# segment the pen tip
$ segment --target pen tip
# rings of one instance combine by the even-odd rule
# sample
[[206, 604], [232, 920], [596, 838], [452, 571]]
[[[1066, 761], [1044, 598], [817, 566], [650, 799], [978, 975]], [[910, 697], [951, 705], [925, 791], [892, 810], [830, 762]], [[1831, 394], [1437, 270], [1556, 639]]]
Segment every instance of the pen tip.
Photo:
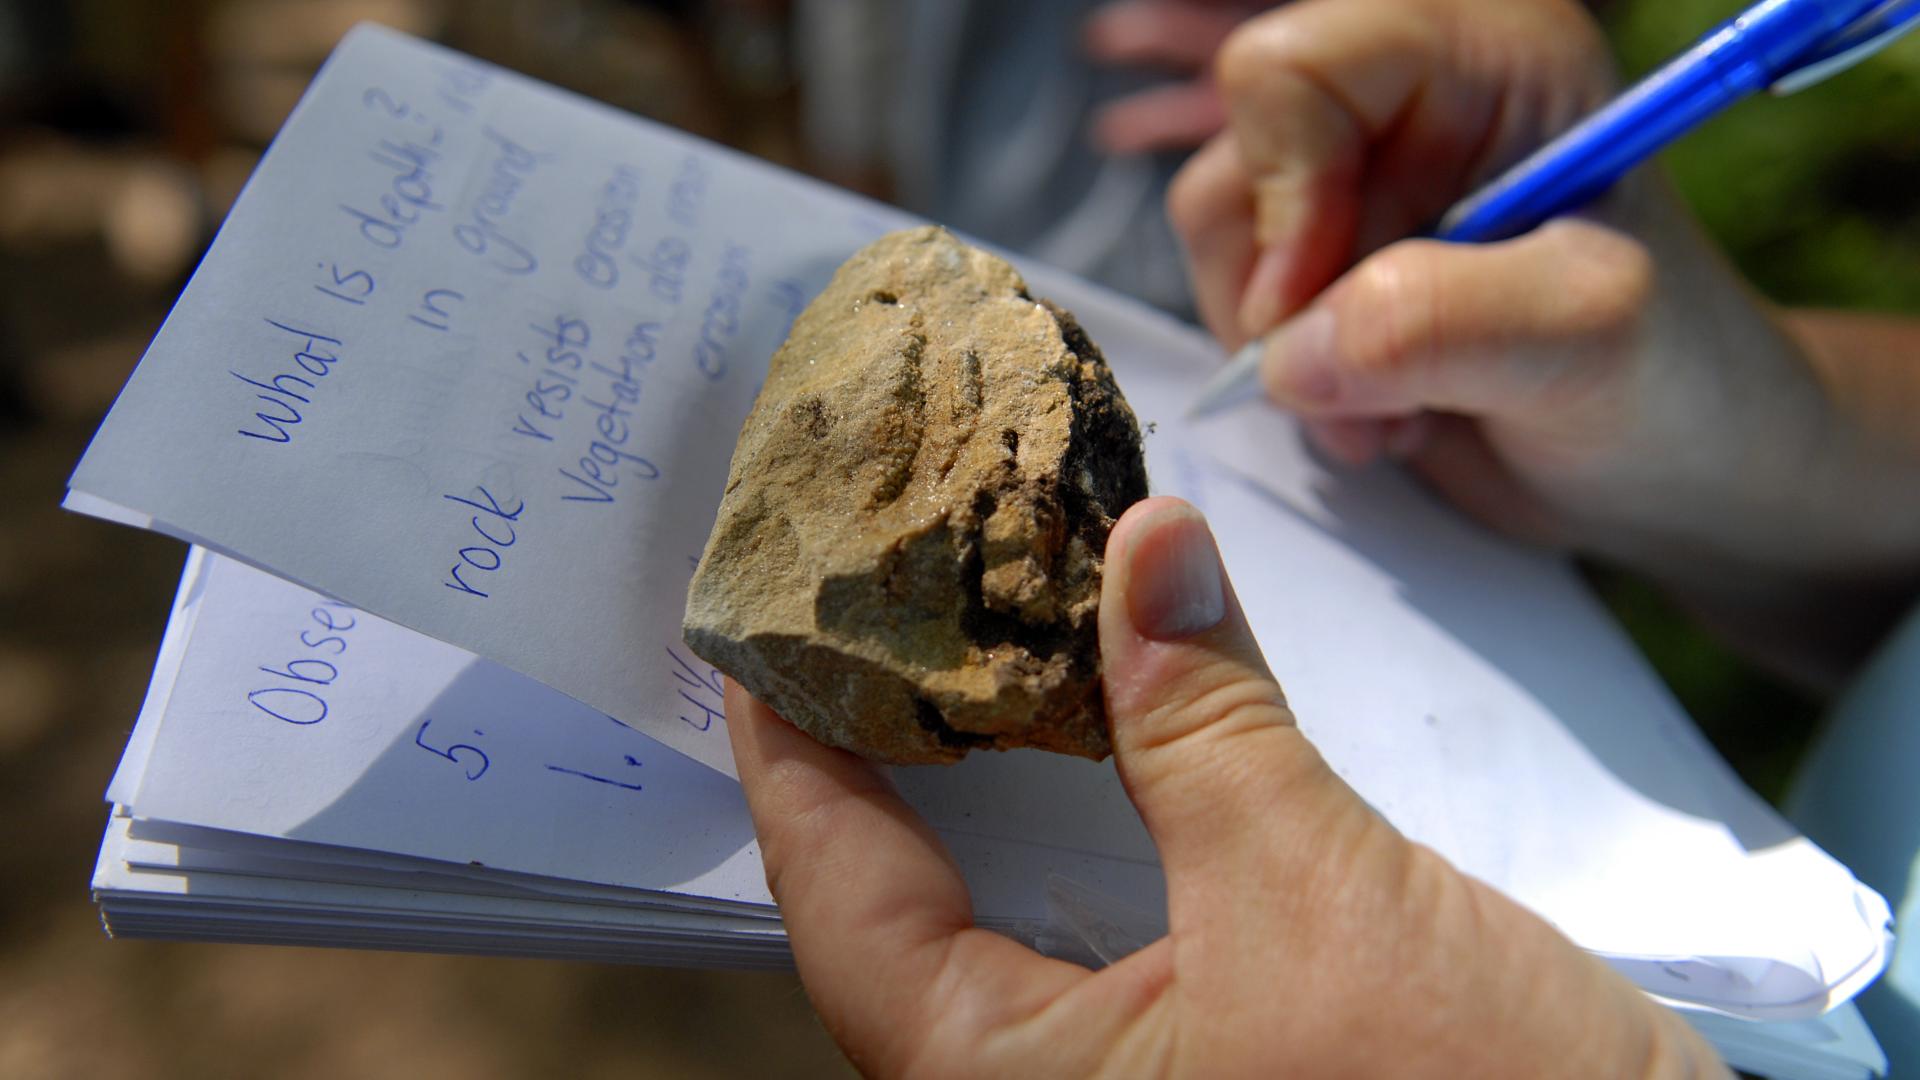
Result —
[[1240, 348], [1223, 367], [1211, 377], [1189, 404], [1182, 417], [1189, 421], [1202, 419], [1224, 411], [1230, 407], [1262, 396], [1258, 375], [1264, 344], [1263, 339], [1257, 339]]

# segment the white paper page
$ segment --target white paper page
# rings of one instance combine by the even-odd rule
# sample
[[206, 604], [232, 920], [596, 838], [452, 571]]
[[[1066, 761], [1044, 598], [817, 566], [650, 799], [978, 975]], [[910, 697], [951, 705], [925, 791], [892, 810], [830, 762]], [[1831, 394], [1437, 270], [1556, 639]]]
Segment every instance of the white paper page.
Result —
[[449, 889], [480, 894], [510, 895], [668, 910], [716, 912], [778, 922], [778, 911], [767, 904], [640, 889], [484, 867], [363, 848], [354, 848], [133, 816], [128, 835], [136, 841], [152, 841], [198, 855], [262, 866], [273, 865], [275, 874], [288, 867], [301, 867], [298, 872], [288, 871], [288, 876], [307, 880], [390, 886], [406, 880], [431, 880]]
[[1794, 1021], [1759, 1023], [1682, 1010], [1682, 1015], [1715, 1046], [1729, 1065], [1742, 1071], [1785, 1080], [1861, 1080], [1886, 1074], [1888, 1062], [1855, 1004], [1848, 1003], [1821, 1017]]
[[[1722, 822], [1756, 843], [1792, 830], [1780, 815], [1744, 785], [1687, 717], [1631, 642], [1578, 581], [1567, 559], [1504, 542], [1451, 510], [1396, 469], [1381, 466], [1359, 471], [1331, 469], [1309, 453], [1293, 422], [1270, 409], [1248, 409], [1197, 434], [1213, 458], [1256, 486], [1278, 496], [1330, 537], [1362, 555], [1376, 591], [1389, 592], [1403, 611], [1435, 625], [1508, 676], [1515, 687], [1535, 698], [1602, 761], [1650, 798]], [[1235, 451], [1235, 447], [1259, 447], [1257, 456]]]
[[[1442, 561], [1402, 579], [1397, 561], [1372, 562], [1397, 535], [1354, 513], [1340, 537], [1297, 518], [1291, 531], [1272, 523], [1273, 496], [1234, 476], [1188, 468], [1261, 644], [1306, 731], [1340, 774], [1403, 831], [1542, 915], [1586, 949], [1642, 963], [1620, 965], [1638, 985], [1667, 997], [1731, 1004], [1747, 1015], [1810, 1015], [1826, 1008], [1842, 973], [1883, 966], [1887, 944], [1885, 902], [1757, 802], [1730, 811], [1707, 798], [1722, 766], [1689, 741], [1663, 737], [1667, 724], [1691, 727], [1631, 650], [1615, 654], [1617, 630], [1578, 611], [1585, 597], [1558, 574], [1529, 575], [1514, 557], [1492, 569]], [[1432, 553], [1451, 556], [1441, 534]]]
[[705, 542], [736, 432], [766, 359], [801, 305], [852, 250], [905, 218], [751, 160], [380, 28], [360, 27], [341, 45], [280, 134], [72, 479], [75, 490], [154, 519], [156, 527], [226, 551], [536, 677], [716, 768], [731, 769], [726, 740], [709, 715], [679, 706], [673, 659], [689, 563]]
[[[738, 784], [565, 695], [556, 693], [453, 646], [413, 632], [224, 557], [211, 556], [201, 590], [199, 619], [137, 793], [126, 802], [138, 816], [403, 853], [530, 873], [771, 904]], [[718, 678], [680, 645], [685, 688], [703, 703], [719, 709]]]
[[[549, 688], [449, 645], [350, 608], [231, 559], [208, 556], [196, 603], [197, 623], [130, 811], [144, 819], [413, 856], [526, 874], [752, 904], [772, 904], [738, 784]], [[948, 837], [969, 880], [982, 921], [1002, 924], [1044, 918], [1044, 879], [1057, 872], [1152, 911], [1165, 902], [1152, 846], [1108, 765], [1030, 752], [981, 757], [953, 769], [900, 770], [901, 788]], [[681, 685], [698, 700], [720, 709], [717, 675], [679, 647]]]
[[189, 552], [145, 695], [130, 738], [107, 788], [107, 800], [113, 803], [129, 803], [136, 792], [154, 742], [195, 622], [199, 586], [208, 556], [204, 548], [192, 547]]
[[[124, 816], [109, 822], [93, 882], [115, 933], [138, 936], [293, 940], [297, 931], [274, 932], [275, 925], [310, 926], [310, 944], [336, 944], [356, 938], [369, 947], [420, 944], [424, 932], [410, 927], [400, 939], [352, 929], [350, 919], [327, 916], [328, 911], [375, 911], [384, 904], [396, 914], [403, 903], [422, 916], [450, 923], [514, 918], [535, 919], [545, 926], [561, 925], [564, 906], [535, 907], [497, 898], [480, 898], [467, 905], [441, 905], [434, 898], [358, 886], [316, 890], [238, 876], [165, 870], [180, 863], [182, 853], [171, 845], [133, 840]], [[1885, 1069], [1885, 1062], [1853, 1006], [1847, 1005], [1819, 1019], [1767, 1024], [1692, 1013], [1685, 1014], [1733, 1065], [1762, 1075], [1809, 1080], [1853, 1080]], [[472, 941], [463, 951], [508, 951], [599, 959], [654, 960], [604, 936], [571, 950], [556, 942], [541, 948], [497, 935]], [[587, 938], [589, 927], [625, 926], [634, 934], [645, 934], [651, 925], [647, 913], [602, 905], [573, 918], [577, 938]], [[237, 904], [256, 914], [250, 923], [231, 914], [202, 918], [182, 903], [189, 895], [214, 904]], [[735, 922], [716, 920], [702, 923], [705, 932], [740, 937]], [[461, 944], [444, 936], [434, 939], [437, 948], [461, 952]], [[657, 960], [687, 962], [690, 956], [667, 954]]]
[[[670, 906], [633, 902], [634, 893], [613, 902], [589, 901], [493, 887], [475, 887], [473, 882], [451, 876], [422, 873], [339, 879], [316, 874], [321, 864], [173, 845], [166, 861], [153, 861], [151, 841], [134, 834], [135, 850], [128, 851], [124, 865], [133, 872], [173, 872], [272, 882], [279, 895], [304, 903], [338, 885], [406, 893], [410, 909], [426, 912], [431, 917], [456, 916], [470, 898], [494, 898], [538, 904], [529, 913], [506, 916], [531, 933], [613, 924], [662, 935], [752, 938], [771, 948], [785, 948], [785, 932], [778, 919], [718, 907]], [[378, 919], [384, 908], [378, 904], [355, 908], [360, 915]], [[437, 904], [432, 896], [453, 898]]]
[[153, 529], [155, 525], [150, 515], [134, 511], [81, 491], [70, 490], [62, 503], [63, 508], [105, 520], [141, 529]]
[[359, 915], [371, 925], [399, 926], [409, 919], [436, 921], [487, 921], [522, 934], [571, 929], [613, 928], [632, 934], [743, 938], [784, 951], [784, 933], [775, 922], [729, 914], [678, 912], [614, 903], [584, 903], [535, 897], [517, 897], [280, 879], [251, 872], [243, 862], [230, 861], [221, 869], [211, 868], [219, 862], [171, 844], [131, 837], [128, 818], [118, 814], [109, 822], [92, 886], [97, 893], [191, 897], [205, 905], [226, 905], [226, 917], [237, 920], [259, 914], [331, 910]]

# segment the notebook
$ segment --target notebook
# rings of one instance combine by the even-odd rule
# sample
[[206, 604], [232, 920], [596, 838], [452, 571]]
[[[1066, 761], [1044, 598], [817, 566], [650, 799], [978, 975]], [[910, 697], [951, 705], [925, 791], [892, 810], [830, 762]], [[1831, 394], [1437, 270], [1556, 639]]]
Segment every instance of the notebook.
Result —
[[[343, 40], [280, 134], [71, 479], [68, 506], [193, 544], [145, 706], [115, 778], [94, 889], [113, 934], [745, 966], [789, 963], [728, 752], [717, 674], [677, 639], [685, 588], [718, 501], [728, 456], [769, 354], [840, 260], [908, 216], [376, 26]], [[1885, 965], [1887, 906], [1741, 785], [1562, 561], [1487, 536], [1390, 471], [1332, 472], [1313, 458], [1288, 420], [1262, 410], [1191, 426], [1178, 413], [1220, 356], [1202, 333], [1132, 302], [1015, 257], [1035, 291], [1070, 308], [1102, 347], [1143, 424], [1154, 489], [1186, 497], [1208, 514], [1255, 631], [1308, 732], [1338, 772], [1399, 828], [1538, 913], [1652, 994], [1688, 1012], [1733, 1061], [1784, 1062], [1778, 1075], [1866, 1075], [1877, 1053], [1846, 1002]], [[1021, 751], [896, 773], [901, 788], [955, 850], [984, 925], [1091, 964], [1114, 958], [1164, 927], [1164, 887], [1152, 847], [1108, 764]]]

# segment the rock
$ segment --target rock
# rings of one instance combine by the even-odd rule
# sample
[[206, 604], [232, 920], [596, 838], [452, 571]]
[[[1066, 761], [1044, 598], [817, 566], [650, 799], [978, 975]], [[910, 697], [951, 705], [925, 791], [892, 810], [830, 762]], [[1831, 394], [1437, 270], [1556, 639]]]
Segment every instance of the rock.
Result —
[[691, 587], [684, 629], [689, 647], [820, 741], [889, 763], [955, 762], [971, 749], [1034, 747], [1100, 759], [1111, 749], [1099, 679], [1096, 620], [1105, 542], [1116, 517], [1148, 491], [1138, 426], [1098, 350], [1067, 312], [1030, 296], [1020, 275], [1004, 261], [930, 227], [889, 234], [853, 256], [795, 323], [740, 434], [719, 514]]

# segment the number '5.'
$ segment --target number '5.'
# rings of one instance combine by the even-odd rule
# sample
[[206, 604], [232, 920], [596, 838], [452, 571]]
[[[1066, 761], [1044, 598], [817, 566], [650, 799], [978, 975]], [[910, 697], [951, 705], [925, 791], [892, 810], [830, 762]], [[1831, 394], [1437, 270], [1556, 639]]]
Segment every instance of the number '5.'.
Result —
[[[464, 743], [455, 743], [443, 749], [430, 746], [425, 740], [425, 734], [433, 718], [428, 718], [422, 722], [414, 740], [416, 745], [450, 761], [468, 766], [466, 778], [470, 781], [479, 779], [491, 765], [487, 754], [476, 746]], [[464, 750], [474, 756], [464, 760], [459, 754]], [[483, 735], [481, 731], [474, 729], [474, 734]]]

